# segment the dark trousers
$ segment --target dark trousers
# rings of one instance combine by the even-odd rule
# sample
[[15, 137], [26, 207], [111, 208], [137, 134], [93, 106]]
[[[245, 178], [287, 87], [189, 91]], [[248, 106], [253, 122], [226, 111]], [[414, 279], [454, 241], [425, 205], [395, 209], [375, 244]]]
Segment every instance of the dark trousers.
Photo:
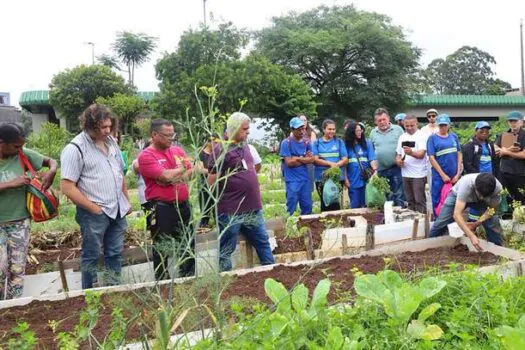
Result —
[[153, 243], [153, 261], [156, 279], [159, 280], [169, 279], [168, 258], [171, 258], [171, 264], [179, 267], [179, 277], [185, 277], [194, 275], [195, 271], [195, 249], [194, 232], [191, 223], [191, 209], [188, 201], [176, 203], [155, 202], [152, 213], [147, 217], [147, 223], [152, 235]]
[[212, 211], [214, 206], [214, 202], [210, 195], [209, 190], [210, 190], [207, 185], [203, 183], [199, 193], [199, 206], [202, 214], [200, 222], [200, 226], [208, 226], [210, 217], [212, 215]]
[[425, 191], [426, 177], [420, 178], [416, 178], [402, 177], [403, 184], [403, 188], [406, 199], [408, 203], [408, 209], [422, 213], [426, 215], [426, 198]]
[[501, 180], [503, 187], [507, 189], [512, 200], [520, 201], [523, 204], [525, 204], [525, 194], [521, 193], [520, 190], [525, 191], [525, 176], [521, 175], [506, 173], [501, 171]]
[[[330, 211], [340, 210], [341, 208], [340, 202], [333, 203], [328, 206], [326, 206], [323, 200], [323, 195], [324, 183], [322, 182], [315, 182], [315, 185], [318, 193], [320, 197], [321, 207], [321, 212]], [[344, 185], [344, 181], [340, 181], [341, 185], [341, 189]]]

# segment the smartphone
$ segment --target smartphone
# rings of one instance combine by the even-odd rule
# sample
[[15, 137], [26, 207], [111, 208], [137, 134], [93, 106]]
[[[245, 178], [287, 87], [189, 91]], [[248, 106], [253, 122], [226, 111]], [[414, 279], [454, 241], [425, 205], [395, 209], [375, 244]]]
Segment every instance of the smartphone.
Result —
[[414, 148], [416, 146], [416, 142], [414, 141], [403, 141], [401, 145], [403, 146], [401, 147], [405, 147]]

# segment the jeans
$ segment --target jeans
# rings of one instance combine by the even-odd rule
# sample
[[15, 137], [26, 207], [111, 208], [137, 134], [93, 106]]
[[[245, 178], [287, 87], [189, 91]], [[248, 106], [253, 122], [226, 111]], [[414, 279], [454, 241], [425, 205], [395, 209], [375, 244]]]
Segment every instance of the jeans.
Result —
[[219, 267], [221, 271], [228, 271], [232, 270], [232, 266], [231, 255], [235, 250], [239, 233], [241, 231], [248, 241], [255, 249], [258, 255], [261, 265], [265, 265], [274, 264], [275, 262], [271, 249], [261, 209], [256, 211], [233, 215], [223, 214], [219, 214], [220, 246]]
[[82, 289], [93, 288], [93, 280], [98, 270], [98, 258], [103, 246], [106, 285], [116, 285], [120, 283], [120, 277], [122, 262], [122, 254], [124, 238], [124, 233], [127, 227], [127, 221], [119, 215], [114, 219], [108, 217], [105, 213], [99, 214], [94, 214], [82, 208], [77, 206], [76, 220], [80, 227], [82, 236], [81, 259]]
[[184, 201], [176, 204], [172, 203], [156, 202], [153, 210], [147, 218], [147, 225], [151, 233], [153, 241], [153, 247], [152, 251], [155, 276], [157, 281], [168, 279], [170, 278], [169, 272], [168, 259], [171, 259], [171, 264], [177, 266], [179, 270], [179, 277], [186, 277], [195, 275], [195, 242], [191, 220], [191, 208], [188, 201]]
[[357, 188], [349, 187], [348, 192], [350, 200], [350, 208], [364, 208], [366, 207], [365, 196], [365, 192], [366, 186], [362, 186], [364, 187]]
[[311, 183], [308, 181], [299, 182], [295, 181], [286, 182], [286, 199], [287, 211], [291, 216], [295, 211], [298, 203], [301, 210], [301, 215], [306, 215], [312, 213], [312, 204]]
[[[429, 237], [436, 237], [444, 235], [448, 224], [454, 222], [453, 215], [456, 202], [457, 196], [452, 190], [448, 195], [443, 206], [442, 206], [440, 214], [435, 221], [429, 233]], [[487, 240], [497, 245], [502, 245], [502, 230], [498, 216], [494, 216], [484, 222], [483, 226], [487, 235]], [[480, 213], [484, 213], [487, 208], [486, 204], [482, 202], [478, 203], [467, 203], [467, 207], [474, 209], [475, 212]]]
[[401, 169], [397, 166], [393, 166], [393, 167], [386, 169], [378, 171], [379, 176], [386, 177], [389, 182], [391, 192], [388, 196], [387, 200], [394, 202], [394, 206], [398, 206], [405, 207], [405, 197], [404, 197], [402, 180]]
[[427, 178], [426, 177], [420, 178], [413, 178], [403, 177], [403, 187], [407, 202], [408, 209], [419, 212], [426, 215], [426, 201], [425, 186]]

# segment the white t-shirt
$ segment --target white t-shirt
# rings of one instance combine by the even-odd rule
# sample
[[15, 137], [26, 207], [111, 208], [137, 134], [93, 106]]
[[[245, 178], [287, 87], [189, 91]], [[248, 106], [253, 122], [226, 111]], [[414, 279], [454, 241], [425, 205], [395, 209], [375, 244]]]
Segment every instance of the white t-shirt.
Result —
[[433, 134], [435, 134], [439, 132], [439, 126], [436, 124], [434, 128], [431, 128], [429, 123], [419, 130], [421, 132], [426, 135], [427, 138], [431, 136]]
[[254, 162], [254, 165], [260, 164], [262, 161], [262, 160], [257, 150], [253, 145], [249, 144], [248, 144], [250, 151], [251, 154]]
[[[421, 159], [418, 159], [407, 154], [404, 160], [405, 166], [401, 168], [402, 177], [415, 178], [422, 178], [427, 176], [427, 165], [428, 163], [427, 156]], [[406, 141], [411, 141], [415, 142], [415, 146], [412, 151], [426, 150], [427, 140], [427, 136], [419, 130], [412, 135], [411, 135], [406, 132], [401, 135], [398, 142], [396, 153], [402, 157], [406, 154], [403, 150], [402, 143]]]

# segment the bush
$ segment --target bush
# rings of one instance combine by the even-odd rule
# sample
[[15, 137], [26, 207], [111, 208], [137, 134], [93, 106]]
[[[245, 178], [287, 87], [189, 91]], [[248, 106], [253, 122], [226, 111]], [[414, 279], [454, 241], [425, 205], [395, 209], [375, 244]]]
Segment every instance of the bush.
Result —
[[32, 133], [27, 140], [27, 147], [36, 151], [44, 155], [60, 162], [60, 156], [63, 149], [71, 140], [73, 137], [67, 130], [53, 123], [43, 123], [41, 126], [41, 131], [38, 133]]

